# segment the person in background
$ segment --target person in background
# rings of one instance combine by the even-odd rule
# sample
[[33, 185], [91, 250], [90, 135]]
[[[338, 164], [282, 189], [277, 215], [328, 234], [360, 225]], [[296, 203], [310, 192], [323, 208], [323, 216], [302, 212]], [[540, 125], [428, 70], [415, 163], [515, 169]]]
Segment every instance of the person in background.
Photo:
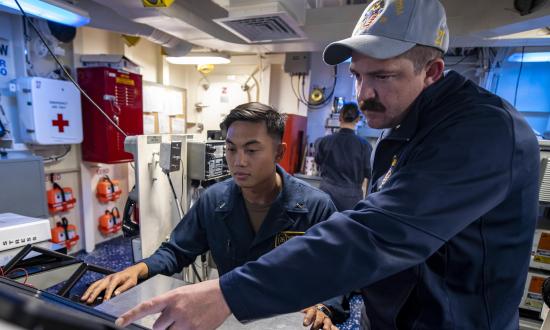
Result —
[[340, 112], [340, 130], [333, 134], [320, 138], [316, 143], [316, 149], [315, 160], [320, 170], [321, 182], [320, 189], [324, 191], [330, 196], [336, 207], [340, 211], [348, 210], [352, 209], [358, 202], [364, 198], [363, 185], [370, 177], [370, 160], [372, 148], [368, 141], [361, 137], [355, 135], [355, 128], [360, 118], [360, 111], [356, 103], [350, 102], [344, 104]]
[[[139, 305], [119, 318], [117, 324], [124, 325], [151, 313], [162, 312], [157, 329], [213, 329], [232, 313], [242, 322], [288, 312], [360, 287], [366, 292], [364, 328], [381, 329], [519, 329], [519, 306], [523, 293], [530, 260], [531, 245], [537, 220], [540, 157], [538, 143], [529, 124], [509, 103], [453, 71], [445, 72], [443, 55], [448, 48], [449, 36], [444, 8], [438, 0], [373, 0], [367, 7], [357, 24], [351, 37], [330, 44], [322, 54], [326, 63], [335, 65], [351, 58], [350, 70], [355, 77], [357, 99], [370, 127], [384, 130], [374, 150], [372, 177], [368, 196], [352, 210], [334, 213], [330, 218], [309, 229], [305, 235], [293, 239], [255, 261], [235, 269], [216, 280], [176, 289]], [[304, 272], [297, 264], [309, 265], [312, 271]]]
[[[139, 282], [157, 274], [172, 275], [193, 263], [196, 257], [210, 250], [220, 275], [257, 258], [294, 237], [302, 234], [313, 225], [326, 219], [337, 210], [327, 194], [288, 174], [277, 164], [285, 154], [286, 146], [283, 140], [285, 117], [270, 106], [255, 102], [240, 105], [233, 109], [220, 125], [226, 141], [226, 158], [232, 178], [209, 187], [185, 215], [173, 231], [168, 242], [163, 243], [153, 255], [122, 271], [108, 276], [90, 285], [80, 299], [90, 304], [104, 291], [104, 301], [129, 289]], [[330, 312], [320, 304], [310, 308], [311, 322], [317, 328], [324, 326], [331, 329]]]
[[[322, 180], [319, 188], [330, 196], [338, 211], [351, 210], [358, 202], [364, 198], [367, 184], [370, 177], [370, 159], [372, 151], [372, 147], [368, 141], [355, 134], [355, 128], [360, 119], [360, 110], [356, 102], [345, 102], [342, 107], [339, 114], [340, 128], [338, 132], [318, 139], [315, 144], [315, 158]], [[355, 291], [341, 297], [342, 301], [337, 301], [338, 298], [326, 302], [327, 307], [335, 317], [331, 320], [341, 321], [347, 319], [349, 312], [350, 300], [355, 302], [355, 308], [362, 308], [362, 300], [360, 292]]]

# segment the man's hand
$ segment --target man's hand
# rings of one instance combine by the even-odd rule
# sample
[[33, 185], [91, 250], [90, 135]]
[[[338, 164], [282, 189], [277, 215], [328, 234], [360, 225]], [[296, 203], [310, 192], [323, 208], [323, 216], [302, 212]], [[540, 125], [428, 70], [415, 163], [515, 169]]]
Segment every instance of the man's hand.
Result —
[[89, 304], [93, 303], [97, 297], [101, 292], [105, 291], [104, 301], [109, 300], [114, 293], [115, 296], [135, 286], [139, 278], [145, 278], [148, 273], [148, 268], [145, 263], [139, 263], [130, 267], [129, 267], [122, 271], [107, 276], [101, 280], [94, 282], [85, 292], [80, 299]]
[[116, 325], [124, 327], [139, 319], [148, 315], [161, 312], [161, 314], [153, 326], [154, 330], [171, 329], [204, 330], [217, 329], [231, 313], [221, 291], [218, 279], [203, 282], [193, 285], [188, 285], [180, 287], [148, 301], [144, 302], [122, 315], [116, 321]]
[[311, 330], [317, 330], [321, 329], [326, 330], [338, 330], [338, 328], [333, 325], [332, 321], [329, 316], [319, 309], [318, 310], [317, 305], [302, 310], [302, 312], [306, 314], [304, 318], [303, 325], [307, 326], [311, 325]]

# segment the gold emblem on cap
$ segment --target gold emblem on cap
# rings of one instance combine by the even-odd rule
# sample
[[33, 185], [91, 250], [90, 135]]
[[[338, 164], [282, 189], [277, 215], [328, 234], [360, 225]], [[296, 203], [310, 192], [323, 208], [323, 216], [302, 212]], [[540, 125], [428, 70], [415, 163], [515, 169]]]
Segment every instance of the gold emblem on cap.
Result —
[[363, 34], [369, 29], [379, 16], [382, 12], [385, 7], [385, 0], [379, 0], [372, 3], [368, 8], [363, 14], [361, 18], [357, 23], [355, 28], [352, 34], [353, 36]]
[[446, 33], [444, 28], [439, 28], [437, 34], [437, 36], [434, 43], [438, 46], [441, 47]]

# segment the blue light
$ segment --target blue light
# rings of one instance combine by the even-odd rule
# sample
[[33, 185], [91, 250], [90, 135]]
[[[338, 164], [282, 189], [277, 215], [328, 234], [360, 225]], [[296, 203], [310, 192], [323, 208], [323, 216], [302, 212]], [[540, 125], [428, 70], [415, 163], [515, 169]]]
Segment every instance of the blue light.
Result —
[[[33, 16], [66, 25], [77, 27], [79, 27], [89, 23], [90, 19], [86, 12], [68, 4], [67, 4], [53, 0], [19, 0], [18, 2], [26, 13]], [[21, 14], [19, 8], [14, 0], [0, 0], [0, 10], [3, 6], [14, 10]]]
[[510, 62], [550, 62], [550, 52], [530, 52], [528, 53], [515, 53], [509, 56], [507, 60]]

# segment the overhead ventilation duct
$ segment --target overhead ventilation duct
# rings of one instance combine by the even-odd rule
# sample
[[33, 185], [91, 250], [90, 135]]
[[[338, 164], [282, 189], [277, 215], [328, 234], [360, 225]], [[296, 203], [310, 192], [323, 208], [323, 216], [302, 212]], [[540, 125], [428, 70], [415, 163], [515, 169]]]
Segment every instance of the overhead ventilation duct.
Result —
[[92, 18], [91, 22], [88, 26], [111, 31], [123, 34], [142, 37], [162, 46], [163, 53], [169, 56], [184, 56], [191, 51], [193, 45], [186, 41], [173, 36], [160, 30], [154, 28], [148, 25], [137, 23], [127, 18], [120, 15], [111, 9], [89, 0], [79, 2], [78, 7], [87, 11]]
[[161, 45], [163, 48], [163, 53], [168, 56], [173, 56], [178, 57], [187, 55], [191, 50], [193, 45], [190, 43], [175, 37], [162, 31], [152, 28], [146, 25], [143, 25], [151, 30], [151, 32], [145, 35], [141, 35], [151, 41]]
[[[298, 20], [302, 17], [294, 17], [301, 14], [299, 10], [292, 15], [280, 1], [270, 1], [270, 2], [250, 4], [241, 4], [241, 2], [237, 5], [229, 7], [229, 17], [225, 18], [214, 19], [214, 21], [249, 43], [263, 43], [282, 42], [298, 40], [304, 40], [306, 36]], [[303, 7], [303, 11], [305, 14], [305, 4], [302, 3]], [[301, 3], [301, 1], [296, 1], [293, 3]]]

